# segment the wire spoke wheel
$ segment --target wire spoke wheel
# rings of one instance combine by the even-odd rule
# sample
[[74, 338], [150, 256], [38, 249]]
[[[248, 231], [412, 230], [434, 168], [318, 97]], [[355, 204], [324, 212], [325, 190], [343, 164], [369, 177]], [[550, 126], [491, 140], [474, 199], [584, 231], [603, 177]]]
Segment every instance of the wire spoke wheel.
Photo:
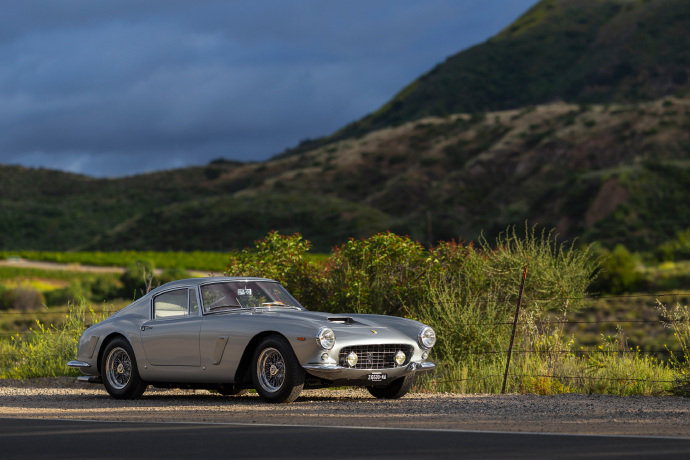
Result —
[[106, 365], [106, 377], [111, 385], [116, 389], [119, 390], [123, 389], [130, 381], [132, 374], [132, 361], [127, 351], [120, 347], [114, 347], [107, 356]]
[[304, 387], [305, 371], [299, 364], [292, 348], [285, 338], [274, 335], [264, 338], [253, 351], [253, 357], [252, 384], [262, 398], [268, 401], [277, 403], [292, 402], [298, 397]]
[[105, 346], [101, 356], [100, 365], [100, 373], [104, 385], [109, 394], [113, 397], [119, 399], [135, 399], [141, 396], [146, 389], [147, 385], [140, 377], [138, 372], [136, 359], [131, 346], [123, 337], [111, 339]]
[[279, 390], [283, 385], [285, 381], [285, 360], [279, 350], [271, 347], [263, 349], [259, 356], [257, 366], [257, 375], [260, 385], [266, 390], [273, 393]]

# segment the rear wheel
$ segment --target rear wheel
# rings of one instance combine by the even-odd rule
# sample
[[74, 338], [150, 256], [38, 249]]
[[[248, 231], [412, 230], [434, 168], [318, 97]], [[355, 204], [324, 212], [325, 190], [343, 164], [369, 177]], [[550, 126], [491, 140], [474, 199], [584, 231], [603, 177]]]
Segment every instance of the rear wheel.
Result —
[[252, 376], [253, 384], [260, 396], [269, 401], [278, 403], [294, 401], [299, 395], [304, 387], [305, 373], [299, 364], [288, 342], [280, 336], [269, 336], [261, 342], [254, 352], [253, 357], [253, 369]]
[[145, 390], [147, 386], [141, 379], [138, 373], [135, 356], [129, 343], [124, 338], [116, 338], [107, 344], [103, 352], [101, 363], [101, 375], [105, 388], [112, 397], [119, 399], [135, 399], [141, 396]]
[[390, 384], [385, 386], [371, 386], [366, 388], [374, 397], [384, 399], [396, 399], [401, 397], [408, 393], [415, 380], [415, 374], [411, 374], [395, 380]]

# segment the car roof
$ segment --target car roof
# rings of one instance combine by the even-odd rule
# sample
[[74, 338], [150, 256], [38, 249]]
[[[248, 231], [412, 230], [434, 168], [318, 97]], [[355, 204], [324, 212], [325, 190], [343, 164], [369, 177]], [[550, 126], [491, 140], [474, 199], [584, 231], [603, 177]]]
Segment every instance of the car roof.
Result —
[[148, 293], [152, 295], [162, 291], [177, 287], [195, 287], [200, 285], [223, 282], [254, 281], [276, 282], [277, 281], [267, 278], [251, 277], [202, 277], [198, 278], [191, 278], [172, 281], [158, 287]]

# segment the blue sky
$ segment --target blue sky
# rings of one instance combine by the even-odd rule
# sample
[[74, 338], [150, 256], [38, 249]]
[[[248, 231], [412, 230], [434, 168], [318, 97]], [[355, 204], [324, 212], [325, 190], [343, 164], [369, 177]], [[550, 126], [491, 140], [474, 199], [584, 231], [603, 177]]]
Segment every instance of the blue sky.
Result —
[[306, 139], [326, 135], [380, 107], [407, 84], [448, 57], [497, 33], [530, 7], [536, 0], [409, 0], [331, 2], [320, 0], [283, 1], [77, 0], [0, 0], [0, 163], [59, 169], [96, 176], [117, 176], [201, 164], [220, 157], [245, 161], [262, 161]]

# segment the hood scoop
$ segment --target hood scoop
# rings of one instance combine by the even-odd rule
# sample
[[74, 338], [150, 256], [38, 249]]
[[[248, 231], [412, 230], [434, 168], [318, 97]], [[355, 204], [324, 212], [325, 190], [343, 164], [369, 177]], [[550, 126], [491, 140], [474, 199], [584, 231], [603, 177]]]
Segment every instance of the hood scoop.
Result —
[[344, 316], [341, 316], [337, 317], [329, 317], [327, 321], [338, 324], [359, 324], [353, 318]]

